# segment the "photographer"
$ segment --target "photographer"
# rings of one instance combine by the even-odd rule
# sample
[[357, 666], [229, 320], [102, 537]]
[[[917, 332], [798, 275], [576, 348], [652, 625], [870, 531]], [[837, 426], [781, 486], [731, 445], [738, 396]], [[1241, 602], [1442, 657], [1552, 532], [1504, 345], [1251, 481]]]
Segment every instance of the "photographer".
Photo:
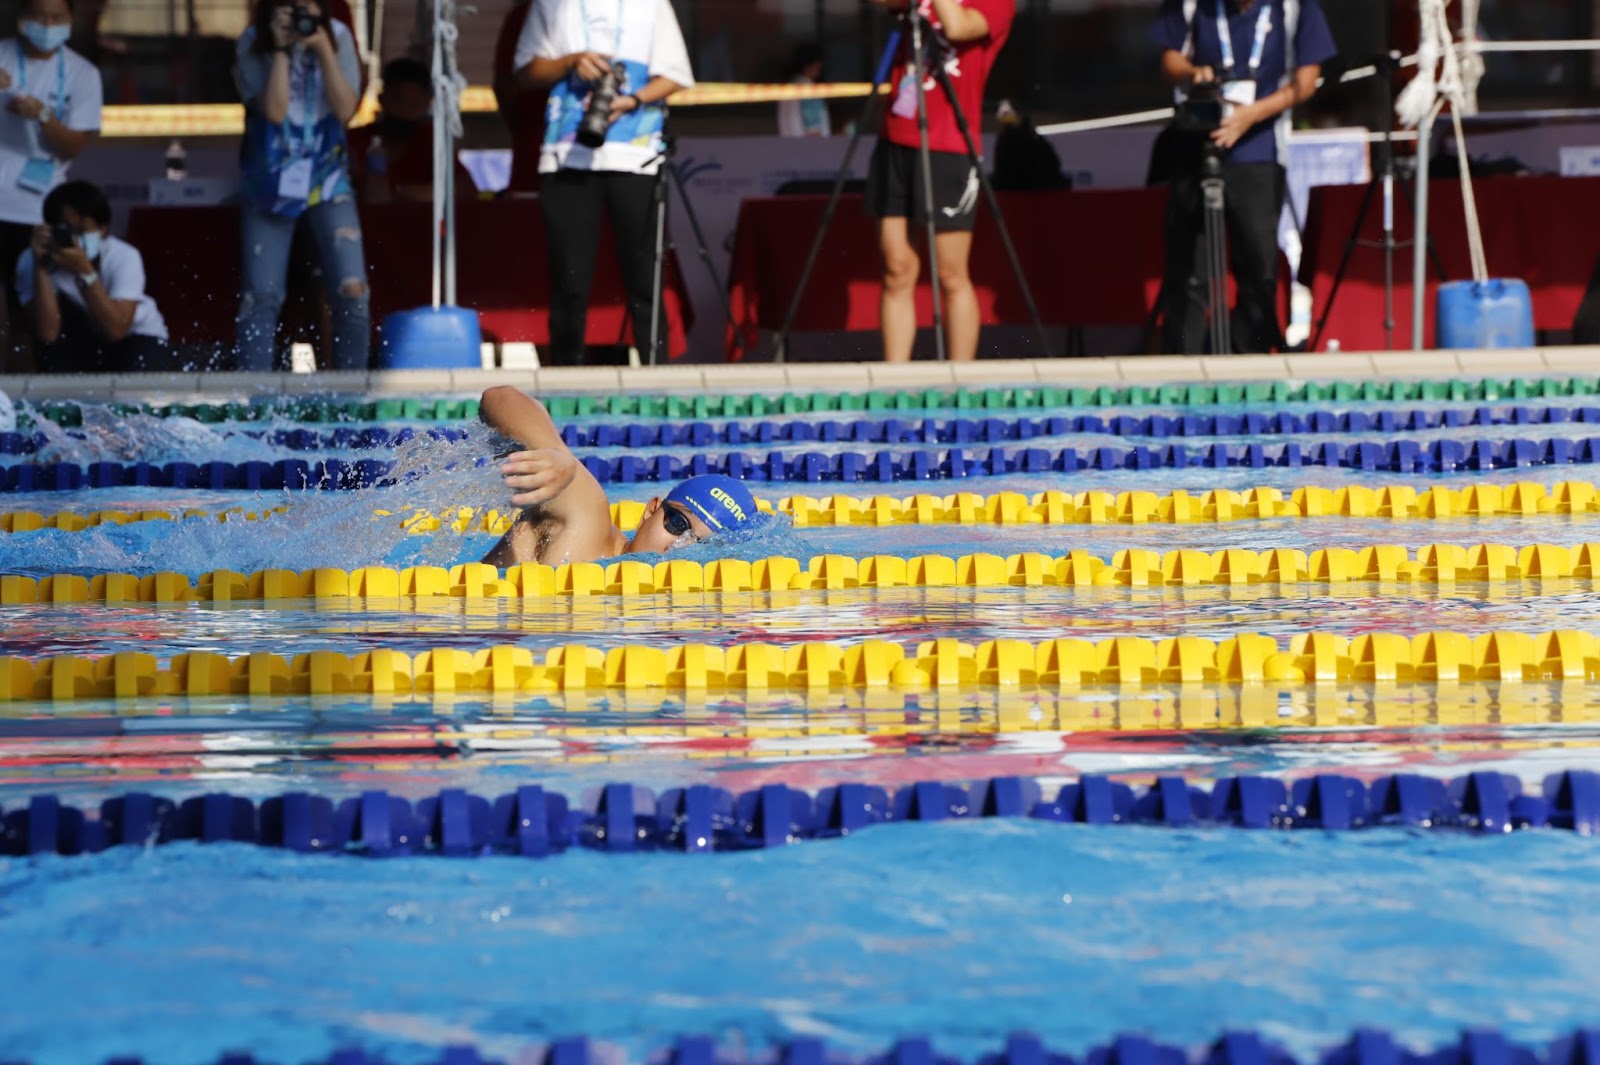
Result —
[[1171, 138], [1173, 177], [1167, 207], [1164, 296], [1165, 350], [1171, 353], [1201, 353], [1205, 348], [1208, 276], [1200, 170], [1208, 153], [1220, 159], [1230, 262], [1238, 293], [1230, 328], [1235, 351], [1265, 353], [1285, 346], [1276, 304], [1278, 277], [1278, 227], [1287, 188], [1282, 153], [1292, 108], [1315, 94], [1321, 65], [1337, 53], [1320, 0], [1163, 0], [1151, 36], [1162, 49], [1162, 73], [1184, 99]]
[[[916, 80], [922, 76], [930, 152], [936, 252], [943, 303], [947, 355], [953, 361], [972, 361], [976, 356], [980, 327], [979, 309], [968, 266], [980, 188], [979, 178], [947, 97], [924, 65], [912, 62], [908, 32], [897, 62], [901, 72], [894, 86], [893, 100], [871, 161], [866, 192], [867, 213], [879, 219], [880, 246], [884, 261], [881, 324], [886, 362], [909, 362], [917, 330], [915, 290], [922, 264], [910, 238], [911, 225], [923, 231], [928, 215], [921, 172]], [[979, 137], [985, 84], [1006, 39], [1015, 13], [1014, 0], [918, 0], [920, 15], [931, 23], [929, 54], [949, 74], [974, 141]], [[907, 0], [873, 0], [891, 10], [905, 10]]]
[[552, 365], [579, 364], [583, 360], [587, 308], [602, 218], [609, 213], [637, 348], [644, 352], [652, 331], [653, 237], [653, 192], [664, 146], [665, 101], [671, 94], [694, 83], [683, 38], [670, 0], [534, 0], [519, 41], [515, 60], [520, 82], [531, 87], [550, 85], [548, 124], [540, 162], [540, 197], [547, 228], [551, 281], [550, 343], [542, 353]]
[[273, 370], [277, 321], [283, 303], [295, 224], [303, 218], [315, 242], [333, 318], [333, 356], [336, 369], [367, 369], [370, 340], [370, 310], [361, 231], [349, 170], [345, 126], [357, 110], [360, 69], [353, 40], [344, 25], [331, 21], [315, 0], [293, 7], [262, 0], [253, 25], [240, 37], [237, 54], [239, 86], [246, 108], [246, 127], [241, 149], [243, 284], [237, 322], [239, 369], [258, 372]]
[[72, 12], [66, 0], [27, 0], [21, 7], [18, 36], [0, 43], [0, 159], [0, 276], [4, 280], [7, 299], [0, 302], [0, 371], [14, 355], [10, 325], [10, 312], [15, 310], [13, 268], [32, 243], [35, 227], [41, 222], [43, 197], [65, 180], [67, 168], [99, 132], [103, 92], [100, 74], [89, 62], [66, 46], [72, 31]]
[[145, 269], [139, 250], [109, 234], [111, 210], [104, 193], [92, 183], [72, 180], [55, 188], [43, 201], [44, 224], [34, 228], [30, 250], [23, 252], [15, 264], [17, 294], [23, 308], [31, 313], [39, 367], [44, 372], [128, 372], [169, 369], [167, 330], [154, 301], [145, 293]]

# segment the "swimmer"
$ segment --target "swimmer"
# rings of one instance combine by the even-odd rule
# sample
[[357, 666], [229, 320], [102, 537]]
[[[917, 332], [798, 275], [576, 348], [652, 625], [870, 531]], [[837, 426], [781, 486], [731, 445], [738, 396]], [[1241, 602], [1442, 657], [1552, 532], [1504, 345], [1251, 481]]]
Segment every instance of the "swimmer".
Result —
[[652, 497], [631, 540], [612, 523], [606, 491], [568, 448], [543, 404], [510, 385], [489, 388], [481, 398], [480, 416], [487, 425], [529, 448], [504, 457], [501, 469], [513, 505], [521, 509], [511, 529], [482, 560], [499, 568], [528, 561], [552, 565], [594, 561], [630, 553], [659, 553], [696, 543], [749, 524], [757, 513], [756, 501], [742, 483], [726, 476], [706, 475], [686, 479], [664, 498]]

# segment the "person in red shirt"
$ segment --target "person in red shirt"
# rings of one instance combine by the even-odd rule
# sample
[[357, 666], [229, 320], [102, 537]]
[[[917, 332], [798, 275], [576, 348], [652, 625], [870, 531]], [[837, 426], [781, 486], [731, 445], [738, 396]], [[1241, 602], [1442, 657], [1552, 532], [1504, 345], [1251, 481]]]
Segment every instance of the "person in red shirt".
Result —
[[[432, 200], [434, 173], [431, 73], [427, 65], [413, 58], [401, 57], [388, 61], [382, 71], [378, 114], [372, 123], [347, 131], [351, 177], [359, 200], [367, 204], [398, 200], [423, 202]], [[455, 170], [458, 201], [471, 196], [476, 189], [469, 172], [457, 159]]]
[[[942, 293], [947, 354], [952, 361], [970, 361], [976, 357], [980, 322], [976, 296], [967, 270], [980, 187], [979, 176], [948, 100], [926, 66], [913, 64], [906, 32], [887, 116], [870, 165], [866, 196], [867, 213], [879, 219], [880, 246], [884, 261], [881, 322], [886, 362], [909, 362], [916, 333], [915, 288], [922, 265], [909, 236], [913, 224], [921, 231], [928, 220], [921, 177], [915, 77], [922, 74], [931, 161], [936, 252]], [[917, 0], [922, 15], [931, 23], [931, 42], [925, 33], [926, 52], [948, 71], [963, 115], [976, 142], [980, 133], [985, 83], [1007, 38], [1015, 12], [1015, 0]], [[909, 0], [873, 0], [892, 10], [904, 10]]]
[[493, 84], [498, 110], [510, 134], [512, 157], [508, 192], [537, 192], [539, 188], [539, 166], [545, 128], [545, 112], [549, 88], [529, 88], [518, 81], [515, 59], [518, 42], [531, 7], [531, 0], [521, 0], [508, 11], [501, 25], [495, 48], [493, 68]]

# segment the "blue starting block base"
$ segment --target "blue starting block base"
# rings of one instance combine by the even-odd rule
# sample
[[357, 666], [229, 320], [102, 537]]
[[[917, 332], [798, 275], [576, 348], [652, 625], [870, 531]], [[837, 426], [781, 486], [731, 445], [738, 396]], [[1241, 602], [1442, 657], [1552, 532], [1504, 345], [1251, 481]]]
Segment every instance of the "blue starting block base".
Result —
[[1530, 291], [1525, 281], [1513, 279], [1490, 279], [1483, 282], [1457, 282], [1440, 285], [1437, 297], [1437, 347], [1445, 349], [1530, 348], [1536, 343]]
[[475, 369], [481, 366], [481, 333], [477, 312], [465, 308], [445, 306], [438, 308], [428, 307], [392, 313], [382, 320], [378, 368], [392, 370], [421, 369]]

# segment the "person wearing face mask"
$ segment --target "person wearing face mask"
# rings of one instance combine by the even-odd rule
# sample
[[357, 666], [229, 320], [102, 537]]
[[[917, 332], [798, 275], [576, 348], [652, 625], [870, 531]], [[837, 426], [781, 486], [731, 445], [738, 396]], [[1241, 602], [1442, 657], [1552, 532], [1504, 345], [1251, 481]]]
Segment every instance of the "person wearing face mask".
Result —
[[112, 210], [100, 187], [85, 181], [69, 181], [55, 188], [43, 201], [44, 223], [34, 228], [31, 245], [15, 262], [16, 292], [37, 340], [36, 359], [41, 372], [129, 372], [170, 369], [166, 325], [154, 301], [146, 294], [144, 265], [139, 250], [108, 233]]
[[[380, 110], [374, 122], [348, 131], [351, 173], [359, 200], [370, 204], [395, 200], [431, 203], [435, 170], [432, 116], [432, 77], [427, 65], [411, 57], [401, 57], [386, 62], [381, 74], [382, 88], [377, 99]], [[475, 188], [469, 171], [457, 160], [454, 167], [458, 199], [470, 196]]]
[[0, 370], [23, 370], [29, 360], [17, 349], [12, 327], [17, 308], [15, 263], [33, 244], [35, 228], [42, 221], [44, 197], [65, 180], [69, 163], [81, 153], [99, 131], [103, 91], [100, 75], [93, 65], [65, 45], [72, 32], [72, 12], [66, 0], [27, 0], [20, 13], [18, 37], [0, 41], [0, 188], [0, 274], [4, 280], [8, 299], [0, 302]]
[[237, 53], [237, 74], [247, 122], [241, 148], [242, 291], [236, 325], [239, 369], [260, 372], [274, 370], [277, 323], [284, 299], [295, 225], [303, 220], [313, 238], [331, 311], [334, 369], [366, 370], [371, 337], [369, 292], [360, 224], [349, 167], [345, 126], [357, 111], [360, 70], [353, 38], [342, 24], [331, 21], [316, 0], [303, 0], [297, 6], [261, 0], [254, 23], [240, 37]]

